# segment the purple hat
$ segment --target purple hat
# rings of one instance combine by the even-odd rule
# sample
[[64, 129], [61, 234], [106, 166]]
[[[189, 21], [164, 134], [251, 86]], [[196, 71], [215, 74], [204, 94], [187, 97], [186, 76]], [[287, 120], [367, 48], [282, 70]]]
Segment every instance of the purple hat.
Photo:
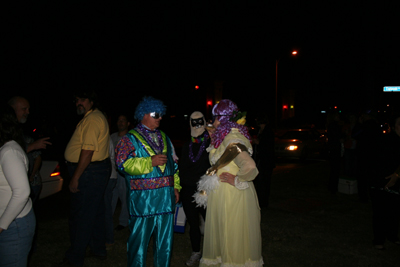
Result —
[[229, 121], [229, 120], [233, 114], [234, 111], [238, 111], [239, 110], [236, 104], [232, 101], [228, 99], [224, 99], [214, 106], [212, 112], [213, 116], [218, 116], [217, 118], [221, 123]]
[[240, 133], [244, 135], [247, 139], [251, 140], [248, 130], [246, 126], [237, 124], [236, 122], [230, 121], [234, 111], [239, 111], [237, 105], [232, 101], [228, 99], [223, 99], [217, 104], [213, 107], [212, 113], [218, 120], [221, 124], [213, 134], [213, 139], [212, 143], [215, 148], [219, 147], [226, 135], [230, 132], [232, 128], [238, 128]]

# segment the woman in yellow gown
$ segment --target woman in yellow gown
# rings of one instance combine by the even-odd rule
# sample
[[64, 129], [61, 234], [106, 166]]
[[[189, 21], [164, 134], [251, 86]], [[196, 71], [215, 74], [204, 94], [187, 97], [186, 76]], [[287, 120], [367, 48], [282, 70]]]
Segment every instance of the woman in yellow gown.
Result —
[[[257, 176], [258, 172], [255, 163], [251, 157], [252, 151], [249, 134], [246, 126], [242, 125], [245, 121], [245, 116], [239, 112], [235, 103], [226, 99], [214, 106], [213, 110], [215, 131], [212, 135], [212, 142], [210, 148], [210, 161], [216, 173], [213, 189], [207, 191], [208, 198], [207, 203], [207, 210], [202, 258], [199, 266], [211, 266], [236, 267], [240, 266], [253, 267], [263, 266], [263, 262], [261, 250], [260, 210], [256, 193], [252, 180]], [[222, 165], [221, 161], [233, 150], [237, 153]]]

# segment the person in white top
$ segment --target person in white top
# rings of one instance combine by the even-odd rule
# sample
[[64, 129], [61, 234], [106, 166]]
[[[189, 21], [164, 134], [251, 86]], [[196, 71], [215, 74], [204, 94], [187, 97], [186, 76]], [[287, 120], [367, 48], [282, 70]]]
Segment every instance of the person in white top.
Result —
[[0, 116], [0, 266], [27, 266], [28, 255], [31, 248], [32, 240], [34, 235], [36, 222], [32, 207], [32, 203], [29, 197], [30, 193], [29, 181], [27, 176], [28, 166], [28, 159], [24, 150], [21, 146], [24, 146], [23, 136], [13, 109], [7, 105], [2, 108]]
[[[117, 180], [116, 184], [112, 193], [112, 214], [114, 214], [119, 199], [121, 203], [121, 208], [119, 218], [119, 224], [115, 228], [116, 231], [120, 231], [124, 229], [128, 226], [129, 222], [129, 215], [127, 201], [127, 191], [126, 182], [125, 178], [123, 174], [117, 171]], [[112, 141], [115, 148], [120, 140], [124, 136], [128, 133], [130, 126], [128, 115], [124, 114], [120, 114], [118, 117], [117, 124], [118, 131], [110, 135]], [[113, 225], [110, 226], [113, 227]]]

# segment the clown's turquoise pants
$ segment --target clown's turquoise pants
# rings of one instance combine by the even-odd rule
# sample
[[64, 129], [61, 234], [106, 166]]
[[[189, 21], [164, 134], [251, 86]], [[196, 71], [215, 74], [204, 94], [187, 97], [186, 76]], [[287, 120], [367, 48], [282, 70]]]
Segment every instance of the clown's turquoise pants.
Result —
[[161, 267], [168, 267], [170, 264], [173, 239], [173, 224], [174, 214], [165, 214], [161, 215], [157, 215], [148, 217], [131, 217], [129, 225], [131, 234], [128, 240], [128, 267], [146, 267], [147, 248], [152, 234], [154, 233], [153, 239], [154, 247], [153, 249], [154, 253], [154, 266]]

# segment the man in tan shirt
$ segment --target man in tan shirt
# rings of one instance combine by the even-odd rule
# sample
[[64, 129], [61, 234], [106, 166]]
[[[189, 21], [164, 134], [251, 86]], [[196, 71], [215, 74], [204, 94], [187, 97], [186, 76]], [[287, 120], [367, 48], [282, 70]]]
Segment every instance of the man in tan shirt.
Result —
[[104, 212], [104, 192], [107, 185], [111, 170], [111, 163], [109, 157], [109, 144], [110, 140], [109, 129], [107, 120], [103, 114], [97, 107], [97, 97], [96, 93], [92, 91], [76, 93], [75, 101], [78, 115], [83, 115], [82, 120], [78, 124], [65, 150], [65, 157], [71, 178], [69, 186], [71, 193], [71, 207], [69, 220], [71, 245], [67, 251], [61, 266], [83, 266], [87, 246], [90, 247], [89, 255], [102, 260], [106, 259]]

